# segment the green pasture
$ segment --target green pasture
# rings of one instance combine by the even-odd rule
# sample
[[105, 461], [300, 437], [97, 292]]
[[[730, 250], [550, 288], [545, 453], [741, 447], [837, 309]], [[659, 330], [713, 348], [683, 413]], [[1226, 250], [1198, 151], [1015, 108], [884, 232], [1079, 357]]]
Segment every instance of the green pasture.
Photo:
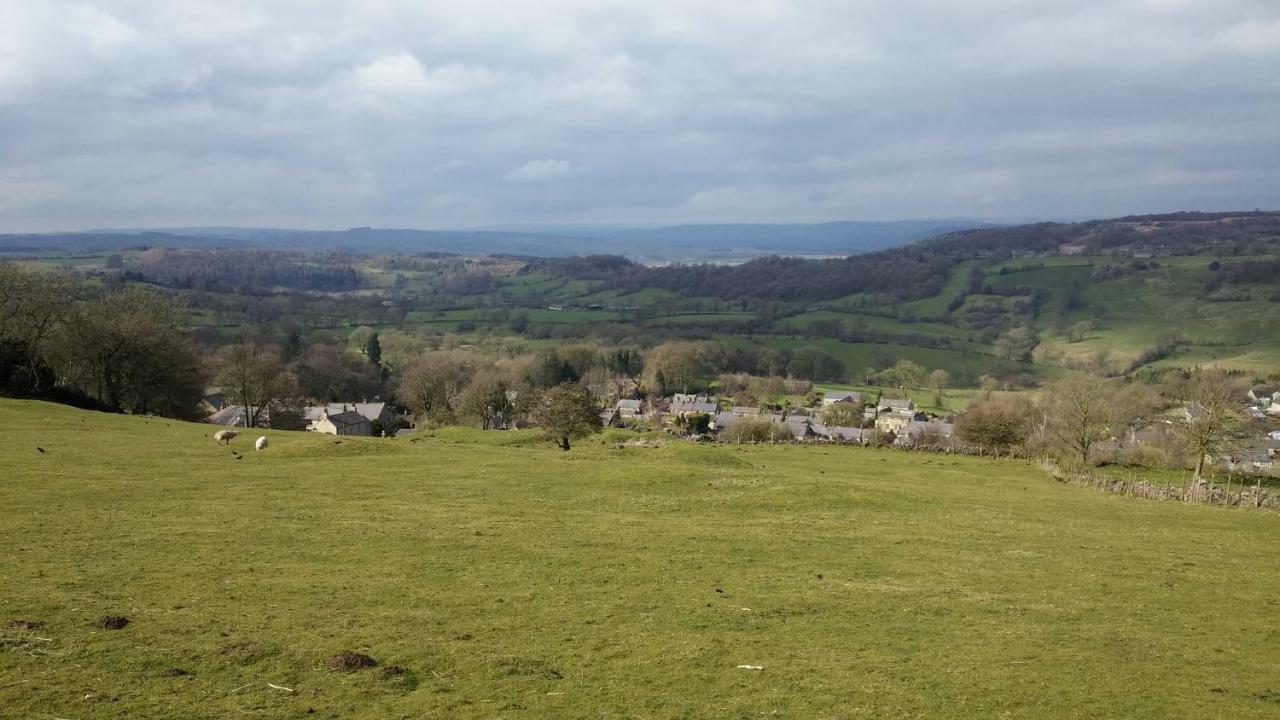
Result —
[[[1280, 646], [1269, 619], [1280, 601], [1279, 515], [1138, 500], [1060, 484], [1025, 463], [845, 447], [704, 447], [655, 436], [657, 447], [626, 446], [631, 436], [618, 431], [562, 452], [532, 434], [447, 430], [391, 441], [266, 431], [272, 446], [254, 453], [251, 431], [224, 447], [211, 440], [212, 427], [1, 400], [5, 450], [0, 465], [0, 714], [14, 718], [387, 717], [516, 718], [900, 718], [1047, 717], [1272, 718], [1280, 708]], [[346, 651], [368, 654], [378, 665], [348, 673], [329, 669], [328, 660]], [[130, 620], [121, 630], [98, 626], [107, 615]]]

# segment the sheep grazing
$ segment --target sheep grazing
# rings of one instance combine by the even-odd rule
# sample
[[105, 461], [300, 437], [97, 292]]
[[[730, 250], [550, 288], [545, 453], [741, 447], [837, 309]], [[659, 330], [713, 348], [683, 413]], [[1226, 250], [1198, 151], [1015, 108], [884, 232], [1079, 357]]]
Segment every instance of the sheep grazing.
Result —
[[214, 436], [215, 441], [221, 443], [229, 445], [230, 441], [238, 435], [238, 432], [231, 430], [222, 430], [215, 433]]
[[256, 451], [260, 451], [268, 447], [269, 441], [266, 436], [260, 436], [256, 441], [254, 446]]

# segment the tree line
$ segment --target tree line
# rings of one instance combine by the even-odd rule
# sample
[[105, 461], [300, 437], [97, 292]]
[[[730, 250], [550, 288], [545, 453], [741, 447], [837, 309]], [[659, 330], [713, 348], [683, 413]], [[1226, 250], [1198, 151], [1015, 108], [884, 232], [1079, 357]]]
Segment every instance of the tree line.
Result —
[[354, 265], [343, 255], [332, 253], [306, 255], [266, 250], [180, 250], [150, 249], [135, 256], [135, 263], [124, 272], [145, 281], [181, 289], [198, 289], [216, 292], [259, 292], [276, 288], [326, 292], [346, 291], [363, 287], [364, 282]]
[[[1121, 442], [1121, 454], [1112, 453], [1112, 460], [1170, 467], [1193, 467], [1197, 481], [1202, 477], [1209, 458], [1245, 436], [1248, 422], [1242, 403], [1247, 377], [1216, 369], [1168, 372], [1160, 382], [1152, 384], [1081, 375], [1056, 382], [1044, 387], [1036, 400], [988, 397], [970, 406], [956, 421], [956, 431], [962, 441], [996, 453], [1017, 452], [1025, 456], [1050, 455], [1068, 465], [1078, 467], [1093, 463], [1098, 448], [1124, 439], [1131, 429], [1155, 422], [1166, 430], [1155, 434], [1169, 439], [1169, 445], [1144, 447], [1138, 444]], [[1175, 419], [1161, 420], [1172, 412]]]
[[61, 274], [0, 263], [0, 391], [10, 395], [50, 399], [98, 409], [189, 418], [196, 417], [196, 408], [204, 389], [204, 365], [188, 331], [184, 308], [172, 297], [136, 286], [97, 292]]

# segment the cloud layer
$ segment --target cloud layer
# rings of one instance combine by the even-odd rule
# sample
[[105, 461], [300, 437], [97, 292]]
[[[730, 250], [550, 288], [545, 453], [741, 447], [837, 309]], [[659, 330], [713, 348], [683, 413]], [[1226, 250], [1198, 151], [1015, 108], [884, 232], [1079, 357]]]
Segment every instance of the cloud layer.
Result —
[[343, 227], [357, 225], [440, 227], [488, 224], [820, 220], [843, 218], [1086, 216], [1186, 208], [1280, 207], [1280, 6], [1272, 0], [1066, 0], [762, 1], [470, 0], [466, 3], [381, 0], [100, 0], [96, 2], [0, 2], [0, 231], [208, 224]]

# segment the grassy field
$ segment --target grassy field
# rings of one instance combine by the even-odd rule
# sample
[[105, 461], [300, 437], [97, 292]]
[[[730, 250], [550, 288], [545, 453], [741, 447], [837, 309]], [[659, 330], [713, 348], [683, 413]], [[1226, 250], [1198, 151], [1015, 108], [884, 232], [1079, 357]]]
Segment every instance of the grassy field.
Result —
[[[0, 401], [5, 441], [0, 499], [0, 716], [25, 718], [404, 717], [887, 718], [1056, 717], [1265, 718], [1280, 713], [1280, 648], [1273, 622], [1280, 596], [1280, 516], [1142, 501], [1057, 484], [1026, 465], [1003, 461], [826, 447], [614, 447], [615, 436], [596, 439], [563, 454], [529, 434], [449, 430], [395, 442], [268, 431], [273, 446], [255, 454], [243, 436], [228, 449], [213, 443], [209, 426], [86, 413], [37, 403]], [[347, 674], [326, 669], [326, 659], [348, 650], [369, 654], [380, 666]], [[108, 614], [130, 618], [123, 630], [94, 627]]]

